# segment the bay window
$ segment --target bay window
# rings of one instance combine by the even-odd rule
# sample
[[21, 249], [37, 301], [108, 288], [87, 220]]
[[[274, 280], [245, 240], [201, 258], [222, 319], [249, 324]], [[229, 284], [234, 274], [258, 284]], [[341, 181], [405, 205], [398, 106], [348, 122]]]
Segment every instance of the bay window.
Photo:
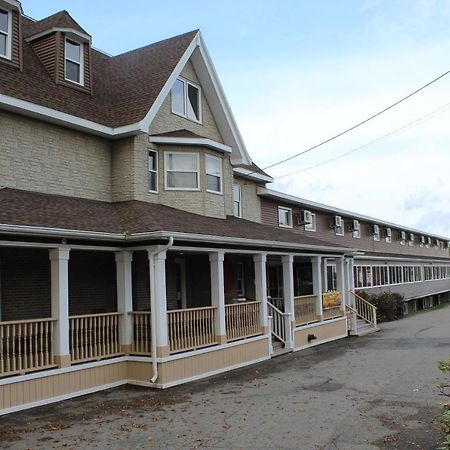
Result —
[[169, 190], [199, 190], [199, 157], [197, 153], [167, 152], [165, 154], [165, 187]]
[[158, 191], [158, 178], [157, 174], [158, 168], [158, 156], [157, 151], [149, 150], [148, 155], [148, 167], [149, 187], [149, 191], [157, 193]]
[[217, 193], [222, 193], [222, 159], [209, 155], [205, 155], [206, 175], [206, 181], [207, 185], [206, 187], [208, 192]]
[[233, 206], [234, 216], [239, 218], [242, 217], [242, 205], [241, 196], [242, 194], [241, 189], [241, 185], [233, 185]]

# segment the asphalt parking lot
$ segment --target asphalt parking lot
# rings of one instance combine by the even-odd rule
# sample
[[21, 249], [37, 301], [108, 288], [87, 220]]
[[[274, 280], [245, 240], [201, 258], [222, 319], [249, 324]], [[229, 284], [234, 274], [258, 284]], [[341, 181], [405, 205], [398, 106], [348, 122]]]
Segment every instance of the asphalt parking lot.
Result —
[[292, 354], [285, 355], [264, 363], [198, 382], [161, 391], [129, 386], [1, 417], [0, 422], [0, 447], [11, 449], [107, 448], [112, 449], [170, 448], [347, 450], [396, 449], [418, 449], [435, 450], [442, 437], [435, 420], [439, 412], [438, 402], [442, 400], [435, 385], [443, 378], [437, 368], [437, 361], [450, 357], [450, 306], [383, 325], [381, 332], [359, 338], [349, 338]]

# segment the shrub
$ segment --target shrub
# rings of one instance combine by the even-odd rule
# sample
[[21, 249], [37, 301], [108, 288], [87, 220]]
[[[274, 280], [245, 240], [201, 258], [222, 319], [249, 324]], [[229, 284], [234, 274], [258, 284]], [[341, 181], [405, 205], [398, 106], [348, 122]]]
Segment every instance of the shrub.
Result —
[[[450, 394], [448, 390], [450, 387], [450, 385], [447, 381], [438, 385], [442, 395], [449, 400], [441, 405], [441, 413], [440, 422], [442, 430], [446, 434], [446, 439], [439, 448], [439, 450], [450, 450]], [[439, 362], [439, 368], [442, 373], [450, 373], [450, 359], [446, 362]]]
[[377, 307], [377, 321], [382, 322], [396, 320], [403, 316], [403, 309], [404, 297], [400, 294], [386, 291], [379, 294], [370, 294], [364, 291], [362, 291], [357, 294], [376, 307]]

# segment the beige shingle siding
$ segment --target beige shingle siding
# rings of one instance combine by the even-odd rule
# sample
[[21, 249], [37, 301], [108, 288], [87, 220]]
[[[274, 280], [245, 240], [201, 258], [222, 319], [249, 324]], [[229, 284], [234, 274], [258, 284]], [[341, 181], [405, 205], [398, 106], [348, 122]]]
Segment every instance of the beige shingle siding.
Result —
[[[222, 143], [224, 143], [216, 123], [202, 88], [202, 125], [172, 113], [171, 108], [171, 98], [169, 92], [150, 127], [149, 134], [157, 134], [182, 129], [186, 129], [200, 135]], [[197, 84], [200, 84], [198, 78], [190, 61], [186, 65], [181, 74], [184, 78]]]
[[[114, 142], [112, 146], [112, 201], [123, 201], [136, 199], [136, 187], [142, 183], [138, 177], [145, 176], [145, 148], [138, 147], [136, 144], [138, 139], [133, 137], [122, 139]], [[137, 171], [135, 159], [142, 159], [141, 170]], [[144, 156], [136, 154], [140, 152], [144, 154]]]
[[0, 111], [0, 134], [2, 138], [0, 142], [0, 185], [19, 189], [91, 199], [111, 201], [111, 145], [109, 141], [89, 135], [20, 116], [8, 112]]
[[[238, 184], [241, 185], [242, 207], [242, 218], [248, 220], [255, 222], [261, 223], [261, 216], [262, 212], [261, 207], [261, 200], [257, 193], [257, 184], [249, 180], [239, 177], [234, 177], [234, 184]], [[233, 197], [231, 197], [231, 203], [232, 209], [233, 207]], [[233, 214], [233, 209], [232, 210], [230, 214]]]

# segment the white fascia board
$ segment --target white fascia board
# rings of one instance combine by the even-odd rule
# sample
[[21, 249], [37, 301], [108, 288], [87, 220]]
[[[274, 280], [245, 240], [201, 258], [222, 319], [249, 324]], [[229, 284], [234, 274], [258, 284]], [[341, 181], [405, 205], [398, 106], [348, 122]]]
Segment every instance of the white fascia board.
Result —
[[20, 2], [16, 0], [0, 0], [0, 6], [5, 5], [15, 8], [17, 10], [23, 15], [23, 10]]
[[273, 178], [269, 176], [258, 173], [245, 168], [235, 167], [234, 169], [233, 167], [233, 172], [243, 177], [248, 178], [254, 180], [263, 181], [268, 183], [272, 183], [273, 182]]
[[171, 145], [203, 146], [225, 153], [231, 153], [232, 149], [231, 147], [213, 140], [205, 138], [195, 138], [179, 137], [157, 136], [149, 136], [149, 142], [153, 143]]
[[392, 228], [414, 233], [420, 235], [424, 235], [437, 238], [444, 241], [450, 241], [450, 238], [437, 235], [421, 230], [419, 230], [401, 225], [392, 223], [346, 210], [319, 203], [266, 188], [258, 187], [257, 194], [261, 196], [291, 203], [301, 206], [306, 206], [315, 209], [332, 213], [338, 215], [342, 215], [368, 222], [381, 225]]
[[432, 258], [426, 259], [420, 256], [415, 257], [414, 255], [408, 256], [390, 257], [392, 256], [382, 256], [360, 255], [355, 255], [354, 258], [356, 260], [366, 260], [373, 261], [371, 260], [379, 261], [377, 260], [384, 261], [398, 261], [416, 263], [441, 264], [450, 263], [450, 258], [448, 258], [448, 262], [446, 259], [437, 259]]
[[71, 28], [53, 27], [36, 34], [29, 37], [24, 40], [27, 42], [29, 42], [39, 38], [45, 36], [54, 32], [61, 32], [75, 37], [91, 44], [92, 39], [90, 35]]
[[8, 96], [0, 94], [0, 108], [43, 120], [52, 123], [87, 132], [96, 135], [109, 138], [117, 138], [137, 134], [141, 132], [145, 132], [141, 127], [140, 123], [114, 128], [110, 127], [88, 120], [33, 103]]

